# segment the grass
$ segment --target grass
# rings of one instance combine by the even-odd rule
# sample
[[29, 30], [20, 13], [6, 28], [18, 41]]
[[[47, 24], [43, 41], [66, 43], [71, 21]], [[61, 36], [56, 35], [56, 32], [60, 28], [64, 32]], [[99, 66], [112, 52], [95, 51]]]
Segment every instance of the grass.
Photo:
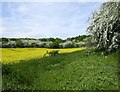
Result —
[[21, 62], [12, 64], [4, 64], [2, 65], [3, 71], [3, 90], [10, 90], [8, 89], [15, 90], [24, 90], [22, 89], [29, 90], [117, 90], [119, 89], [118, 84], [118, 56], [117, 52], [115, 53], [110, 54], [106, 56], [102, 55], [101, 52], [95, 52], [91, 50], [81, 50], [83, 51], [79, 51], [68, 53], [62, 53], [58, 55], [49, 57], [41, 58], [36, 58], [29, 60], [24, 60], [24, 62]]
[[[6, 64], [11, 63], [16, 63], [21, 61], [28, 60], [35, 58], [39, 58], [43, 57], [43, 55], [47, 52], [45, 51], [49, 51], [54, 50], [52, 49], [40, 48], [2, 48], [1, 50], [0, 48], [0, 53], [2, 50], [2, 63]], [[86, 49], [84, 48], [71, 48], [73, 49], [69, 48], [67, 49], [54, 49], [55, 50], [60, 50], [59, 53], [67, 53], [76, 51]]]

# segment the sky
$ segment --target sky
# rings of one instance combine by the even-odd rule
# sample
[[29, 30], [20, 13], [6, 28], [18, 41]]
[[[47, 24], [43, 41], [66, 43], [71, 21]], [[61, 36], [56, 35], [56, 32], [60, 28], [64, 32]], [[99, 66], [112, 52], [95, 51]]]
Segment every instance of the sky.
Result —
[[88, 18], [92, 17], [92, 12], [96, 10], [97, 11], [99, 10], [101, 3], [102, 2], [2, 2], [1, 1], [0, 6], [2, 10], [0, 10], [0, 19], [2, 19], [2, 22], [0, 22], [0, 33], [1, 37], [18, 38], [43, 38], [54, 37], [54, 38], [58, 37], [64, 39], [68, 38], [69, 37], [73, 37], [86, 34], [87, 27], [89, 26]]

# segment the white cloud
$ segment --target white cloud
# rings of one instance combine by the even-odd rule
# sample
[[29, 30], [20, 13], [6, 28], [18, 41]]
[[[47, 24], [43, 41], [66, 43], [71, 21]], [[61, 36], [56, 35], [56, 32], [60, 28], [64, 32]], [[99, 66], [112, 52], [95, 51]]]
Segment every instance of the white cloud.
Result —
[[28, 13], [29, 10], [28, 9], [23, 3], [22, 5], [20, 5], [17, 9], [18, 12], [21, 13]]
[[[85, 34], [86, 26], [85, 22], [86, 22], [88, 16], [92, 9], [94, 9], [96, 6], [95, 7], [92, 3], [88, 3], [88, 5], [86, 5], [86, 7], [82, 7], [85, 5], [81, 5], [80, 3], [44, 3], [12, 3], [10, 7], [12, 7], [13, 16], [3, 18], [4, 24], [6, 28], [3, 33], [3, 36], [12, 37], [34, 37], [38, 38], [43, 37], [57, 37], [66, 38], [72, 36], [76, 36], [81, 34]], [[8, 10], [10, 9], [11, 11], [11, 8], [8, 8]], [[94, 6], [94, 8], [92, 7]], [[88, 9], [89, 7], [89, 11]], [[7, 12], [6, 14], [8, 14]]]

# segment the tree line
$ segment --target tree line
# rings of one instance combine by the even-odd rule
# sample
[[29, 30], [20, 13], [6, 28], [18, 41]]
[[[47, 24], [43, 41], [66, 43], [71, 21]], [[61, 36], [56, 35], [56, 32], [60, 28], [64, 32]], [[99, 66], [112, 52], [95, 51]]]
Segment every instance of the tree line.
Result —
[[80, 47], [84, 47], [86, 46], [86, 42], [88, 43], [86, 39], [89, 39], [90, 37], [90, 35], [78, 35], [80, 36], [72, 37], [70, 39], [70, 37], [64, 40], [60, 38], [51, 38], [53, 37], [47, 38], [41, 38], [37, 39], [33, 38], [3, 38], [5, 37], [0, 38], [0, 47], [5, 48], [18, 48], [16, 47], [23, 48], [27, 48], [31, 47], [38, 48], [67, 48]]

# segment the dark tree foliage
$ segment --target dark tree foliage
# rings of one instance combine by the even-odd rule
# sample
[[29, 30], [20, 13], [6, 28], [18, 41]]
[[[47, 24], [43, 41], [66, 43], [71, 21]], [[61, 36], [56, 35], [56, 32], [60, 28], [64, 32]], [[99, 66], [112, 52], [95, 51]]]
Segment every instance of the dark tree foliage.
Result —
[[6, 43], [6, 42], [10, 41], [6, 38], [2, 38], [1, 41]]
[[54, 42], [56, 40], [53, 38], [48, 38], [48, 41], [50, 41]]
[[20, 39], [16, 41], [16, 47], [24, 47], [24, 44], [23, 43]]
[[31, 44], [31, 47], [39, 47], [37, 43], [36, 44], [35, 42]]
[[10, 41], [17, 41], [19, 39], [14, 38], [10, 38]]
[[56, 42], [52, 42], [54, 43], [50, 45], [50, 48], [59, 48], [59, 42], [55, 41]]
[[79, 35], [79, 36], [68, 38], [65, 40], [72, 41], [73, 40], [78, 41], [81, 42], [79, 41], [83, 41], [83, 39], [84, 39], [90, 36], [91, 35]]
[[45, 41], [46, 43], [47, 39], [47, 38], [43, 38], [38, 40]]
[[63, 39], [57, 38], [56, 38], [54, 42], [49, 46], [52, 48], [59, 48], [59, 44], [64, 41], [61, 40]]
[[63, 42], [63, 40], [59, 38], [56, 38], [55, 41], [59, 43]]

